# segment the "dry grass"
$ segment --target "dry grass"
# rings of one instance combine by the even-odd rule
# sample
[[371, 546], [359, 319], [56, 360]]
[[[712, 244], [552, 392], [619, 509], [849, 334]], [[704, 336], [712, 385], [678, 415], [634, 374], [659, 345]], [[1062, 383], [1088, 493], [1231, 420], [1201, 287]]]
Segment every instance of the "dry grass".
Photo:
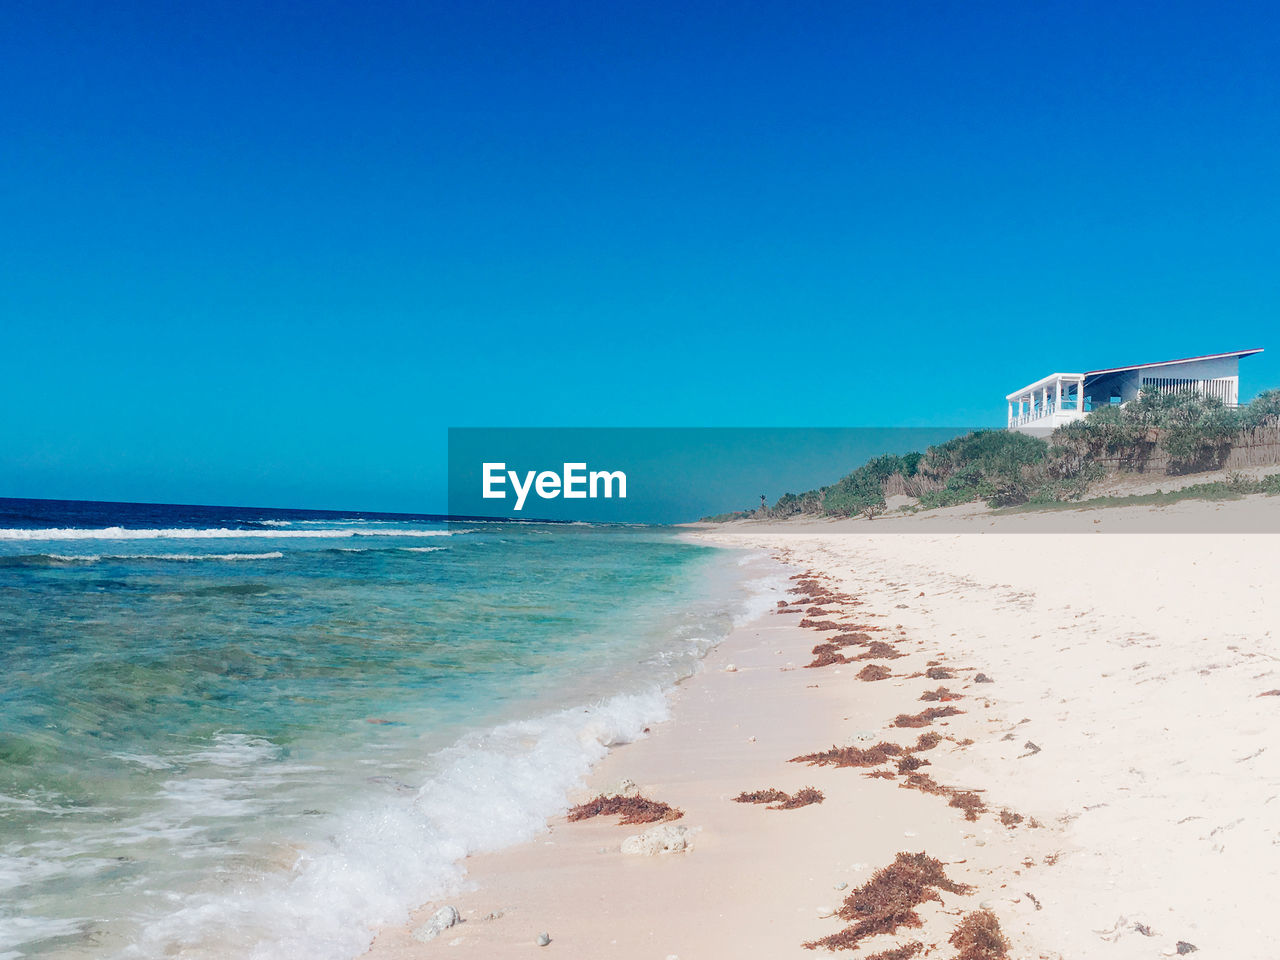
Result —
[[923, 924], [915, 908], [928, 901], [942, 902], [940, 891], [964, 895], [972, 892], [972, 888], [951, 881], [946, 875], [941, 862], [921, 853], [899, 853], [892, 864], [876, 872], [869, 881], [847, 897], [837, 915], [851, 925], [833, 935], [803, 944], [807, 949], [856, 950], [861, 941], [873, 936], [895, 933], [901, 927], [919, 927]]
[[601, 795], [589, 801], [571, 808], [567, 816], [570, 822], [601, 816], [619, 815], [621, 824], [628, 825], [659, 822], [680, 819], [684, 812], [665, 803], [650, 800], [643, 797], [606, 796]]
[[989, 910], [983, 909], [966, 914], [948, 941], [959, 950], [956, 960], [1007, 960], [1010, 943], [1002, 932], [997, 917]]

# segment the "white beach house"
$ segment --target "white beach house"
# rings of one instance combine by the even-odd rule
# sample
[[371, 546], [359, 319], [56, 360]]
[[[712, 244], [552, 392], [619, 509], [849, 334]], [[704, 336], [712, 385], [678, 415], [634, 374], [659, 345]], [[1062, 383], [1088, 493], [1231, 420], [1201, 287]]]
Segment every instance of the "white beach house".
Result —
[[1240, 358], [1263, 352], [1261, 348], [1075, 373], [1053, 373], [1007, 395], [1008, 429], [1044, 437], [1058, 427], [1084, 417], [1090, 410], [1103, 405], [1125, 403], [1135, 398], [1143, 387], [1151, 386], [1164, 393], [1195, 392], [1217, 397], [1233, 407], [1239, 403], [1238, 363]]

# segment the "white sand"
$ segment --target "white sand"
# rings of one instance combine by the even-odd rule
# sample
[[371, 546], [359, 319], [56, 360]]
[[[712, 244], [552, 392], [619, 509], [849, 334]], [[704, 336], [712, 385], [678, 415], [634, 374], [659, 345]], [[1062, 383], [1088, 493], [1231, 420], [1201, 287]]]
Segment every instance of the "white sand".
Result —
[[[783, 671], [783, 662], [805, 663], [824, 634], [795, 626], [798, 616], [776, 615], [736, 632], [676, 694], [673, 719], [644, 740], [613, 751], [575, 801], [628, 776], [649, 796], [685, 809], [683, 824], [701, 828], [691, 853], [644, 859], [620, 855], [618, 842], [641, 829], [609, 821], [555, 822], [538, 842], [467, 862], [475, 890], [452, 899], [468, 921], [423, 945], [401, 930], [383, 931], [372, 953], [378, 957], [529, 955], [540, 930], [553, 937], [545, 951], [567, 957], [814, 957], [801, 943], [833, 933], [844, 924], [818, 915], [880, 868], [899, 851], [924, 850], [950, 864], [948, 874], [977, 892], [920, 908], [924, 928], [864, 942], [860, 955], [918, 938], [938, 957], [955, 956], [946, 940], [962, 912], [984, 903], [997, 913], [1018, 957], [1146, 958], [1173, 955], [1182, 940], [1207, 957], [1267, 957], [1276, 953], [1280, 924], [1268, 901], [1280, 884], [1280, 697], [1257, 695], [1279, 687], [1280, 537], [1265, 535], [870, 534], [880, 527], [832, 527], [820, 534], [756, 525], [700, 535], [714, 542], [760, 546], [805, 570], [822, 571], [865, 603], [847, 611], [848, 619], [886, 627], [908, 657], [887, 662], [897, 676], [918, 671], [932, 658], [966, 670], [945, 685], [964, 694], [963, 713], [930, 727], [954, 739], [929, 752], [928, 774], [942, 784], [981, 790], [992, 812], [971, 824], [945, 801], [851, 769], [807, 768], [788, 758], [868, 736], [910, 742], [919, 730], [886, 730], [895, 714], [923, 710], [918, 694], [940, 684], [923, 678], [860, 682], [856, 665]], [[729, 802], [740, 791], [772, 786], [791, 791], [807, 783], [826, 793], [824, 804], [783, 812]], [[1198, 506], [1247, 529], [1249, 511], [1276, 509], [1274, 500]], [[1103, 528], [1130, 529], [1150, 521], [1107, 510]], [[1044, 826], [1005, 828], [995, 815], [1006, 807]], [[976, 669], [996, 682], [973, 684]]]

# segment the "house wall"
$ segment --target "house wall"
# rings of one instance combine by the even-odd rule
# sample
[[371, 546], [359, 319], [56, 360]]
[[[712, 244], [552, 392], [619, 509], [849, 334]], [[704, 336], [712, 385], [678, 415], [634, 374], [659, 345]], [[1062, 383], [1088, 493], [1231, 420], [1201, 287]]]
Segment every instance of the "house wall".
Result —
[[1238, 402], [1238, 370], [1239, 362], [1237, 357], [1189, 362], [1150, 368], [1138, 371], [1147, 378], [1189, 379], [1205, 381], [1210, 380], [1227, 380], [1230, 384], [1228, 395], [1216, 394], [1228, 402]]
[[1118, 393], [1124, 403], [1136, 398], [1141, 388], [1143, 377], [1156, 378], [1207, 380], [1220, 379], [1232, 379], [1235, 384], [1235, 394], [1238, 398], [1238, 371], [1239, 361], [1237, 357], [1229, 357], [1140, 368], [1090, 380], [1085, 392], [1095, 407], [1105, 404], [1112, 393]]

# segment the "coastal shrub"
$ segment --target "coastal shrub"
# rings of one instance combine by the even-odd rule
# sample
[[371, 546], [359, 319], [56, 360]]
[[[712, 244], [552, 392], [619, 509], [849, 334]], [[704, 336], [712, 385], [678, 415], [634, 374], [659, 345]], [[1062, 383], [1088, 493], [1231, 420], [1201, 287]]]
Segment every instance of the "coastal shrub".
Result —
[[932, 489], [923, 491], [919, 498], [921, 507], [927, 509], [983, 501], [995, 506], [1007, 506], [1026, 502], [1043, 483], [1049, 446], [1043, 439], [1004, 430], [979, 430], [930, 448], [918, 464], [918, 473], [936, 485]]
[[1260, 392], [1248, 405], [1238, 411], [1241, 428], [1250, 430], [1265, 426], [1274, 426], [1280, 423], [1280, 388]]
[[1201, 469], [1214, 469], [1222, 464], [1241, 425], [1239, 416], [1219, 399], [1194, 393], [1162, 394], [1151, 388], [1144, 388], [1136, 399], [1126, 406], [1126, 411], [1141, 423], [1149, 423], [1159, 430], [1159, 444], [1169, 457], [1171, 473], [1181, 473]]
[[1020, 433], [1003, 430], [979, 430], [930, 447], [918, 465], [919, 472], [926, 477], [945, 481], [957, 474], [968, 473], [972, 476], [1001, 477], [1014, 477], [1020, 475], [1022, 466], [1041, 462], [1047, 454], [1048, 445], [1044, 440]]

